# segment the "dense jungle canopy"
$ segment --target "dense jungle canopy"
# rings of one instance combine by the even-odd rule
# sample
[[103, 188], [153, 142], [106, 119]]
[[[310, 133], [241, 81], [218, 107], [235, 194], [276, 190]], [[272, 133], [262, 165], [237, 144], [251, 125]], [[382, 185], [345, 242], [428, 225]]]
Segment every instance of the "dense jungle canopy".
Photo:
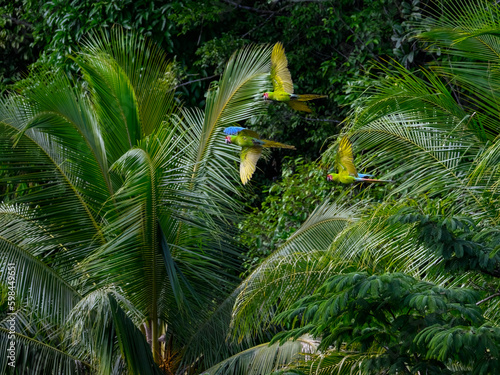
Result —
[[[490, 0], [288, 0], [138, 1], [0, 0], [0, 353], [0, 373], [13, 374], [493, 374], [500, 373], [500, 97], [500, 5]], [[298, 111], [285, 103], [263, 99], [263, 93], [288, 85], [275, 64], [279, 42], [284, 48], [295, 93], [325, 96], [308, 102], [311, 112]], [[235, 131], [292, 146], [263, 150], [238, 147], [228, 134]], [[250, 159], [258, 165], [249, 182], [241, 180], [239, 167]], [[253, 137], [253, 145], [267, 144]]]

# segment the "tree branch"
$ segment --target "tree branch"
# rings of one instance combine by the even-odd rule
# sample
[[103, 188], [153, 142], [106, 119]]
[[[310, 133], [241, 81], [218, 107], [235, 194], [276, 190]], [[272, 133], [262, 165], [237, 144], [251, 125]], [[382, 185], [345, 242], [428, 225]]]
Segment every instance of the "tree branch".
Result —
[[479, 305], [487, 301], [496, 297], [500, 296], [500, 292], [496, 292], [498, 293], [495, 293], [489, 296], [482, 300], [477, 302], [476, 305]]
[[175, 86], [175, 89], [192, 83], [197, 82], [214, 78], [220, 75], [218, 74], [198, 79], [189, 81]]
[[338, 123], [342, 122], [338, 120], [325, 119], [311, 118], [299, 116], [299, 118], [303, 119], [307, 121], [313, 121], [326, 122], [330, 122]]
[[234, 6], [237, 8], [245, 9], [246, 10], [250, 10], [259, 13], [270, 14], [274, 14], [277, 13], [273, 11], [263, 10], [257, 9], [252, 7], [244, 6], [235, 2], [228, 0], [222, 0], [226, 3]]
[[268, 17], [260, 24], [252, 29], [241, 36], [241, 38], [243, 38], [251, 33], [257, 29], [261, 27], [274, 17], [275, 15], [280, 13], [290, 5], [285, 5], [285, 6], [277, 10], [276, 12], [272, 12], [269, 17]]
[[23, 25], [32, 28], [33, 26], [32, 24], [27, 22], [23, 20], [17, 19], [9, 15], [3, 14], [2, 17], [10, 20], [16, 24], [21, 25]]

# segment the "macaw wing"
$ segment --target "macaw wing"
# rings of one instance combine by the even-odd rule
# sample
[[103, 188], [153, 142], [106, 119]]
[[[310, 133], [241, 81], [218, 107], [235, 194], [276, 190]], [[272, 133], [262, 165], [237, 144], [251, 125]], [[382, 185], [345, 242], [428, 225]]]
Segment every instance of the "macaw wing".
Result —
[[248, 129], [241, 127], [236, 126], [232, 126], [224, 129], [224, 133], [227, 135], [236, 135], [236, 134], [240, 135], [244, 135], [248, 136], [252, 138], [259, 138], [259, 135], [255, 132], [249, 129]]
[[240, 173], [240, 178], [243, 184], [246, 184], [251, 178], [256, 169], [257, 162], [261, 155], [262, 151], [262, 147], [258, 146], [252, 147], [246, 147], [242, 148], [241, 154]]
[[286, 103], [292, 108], [298, 111], [309, 112], [309, 113], [313, 111], [308, 107], [308, 106], [306, 103], [295, 100], [291, 100]]
[[275, 45], [272, 51], [271, 58], [271, 69], [270, 74], [273, 86], [275, 92], [278, 91], [284, 91], [288, 93], [293, 93], [293, 84], [290, 72], [287, 66], [288, 64], [283, 45], [279, 42], [275, 44]]
[[348, 138], [345, 135], [341, 140], [339, 144], [338, 150], [335, 161], [336, 167], [340, 174], [344, 171], [353, 176], [357, 176], [357, 172], [354, 165], [354, 161], [352, 149], [352, 145]]

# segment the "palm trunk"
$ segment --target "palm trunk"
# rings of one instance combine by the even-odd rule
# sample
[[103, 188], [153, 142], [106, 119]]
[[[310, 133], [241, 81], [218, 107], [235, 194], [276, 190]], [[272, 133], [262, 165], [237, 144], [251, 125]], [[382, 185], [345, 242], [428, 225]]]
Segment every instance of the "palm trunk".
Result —
[[151, 321], [151, 335], [152, 341], [151, 346], [153, 354], [153, 358], [156, 363], [159, 364], [159, 356], [160, 352], [159, 347], [159, 342], [158, 337], [159, 339], [158, 330], [158, 321], [156, 308], [154, 308], [153, 314], [153, 318]]

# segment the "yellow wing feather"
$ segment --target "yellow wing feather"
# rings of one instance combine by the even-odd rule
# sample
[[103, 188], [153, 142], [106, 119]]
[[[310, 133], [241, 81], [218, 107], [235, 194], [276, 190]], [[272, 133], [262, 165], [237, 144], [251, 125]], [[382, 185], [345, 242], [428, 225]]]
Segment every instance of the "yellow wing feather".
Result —
[[298, 111], [309, 112], [309, 113], [313, 111], [308, 107], [308, 106], [306, 103], [295, 100], [291, 100], [286, 103], [292, 108]]
[[242, 148], [241, 154], [240, 173], [240, 178], [243, 184], [246, 184], [251, 178], [256, 169], [257, 162], [261, 155], [262, 151], [262, 147], [258, 146], [252, 147], [246, 147]]
[[357, 172], [354, 165], [354, 161], [352, 149], [352, 145], [348, 138], [349, 137], [344, 136], [340, 141], [337, 154], [335, 163], [340, 175], [343, 171], [347, 171], [351, 176], [357, 176]]
[[271, 59], [271, 70], [270, 74], [273, 86], [275, 92], [278, 91], [284, 91], [288, 93], [293, 93], [293, 83], [290, 72], [288, 69], [288, 64], [284, 49], [284, 48], [281, 42], [277, 42], [272, 50]]

